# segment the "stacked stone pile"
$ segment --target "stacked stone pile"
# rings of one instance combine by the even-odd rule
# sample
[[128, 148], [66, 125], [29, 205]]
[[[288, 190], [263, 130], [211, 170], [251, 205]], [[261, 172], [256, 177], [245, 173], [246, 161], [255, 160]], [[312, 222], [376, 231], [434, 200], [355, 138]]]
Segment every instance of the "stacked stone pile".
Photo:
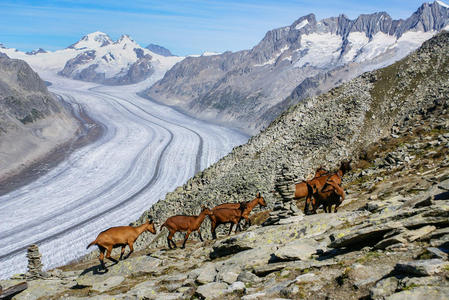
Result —
[[29, 246], [27, 250], [28, 268], [28, 277], [32, 279], [36, 279], [42, 277], [43, 274], [42, 269], [43, 266], [41, 260], [41, 255], [39, 251], [39, 249], [37, 245], [34, 244]]
[[278, 176], [276, 177], [275, 190], [278, 195], [272, 212], [270, 212], [270, 216], [264, 224], [265, 226], [269, 225], [278, 224], [280, 220], [293, 216], [302, 214], [294, 201], [295, 187], [296, 180], [294, 174], [291, 172], [289, 167], [284, 165], [281, 169]]

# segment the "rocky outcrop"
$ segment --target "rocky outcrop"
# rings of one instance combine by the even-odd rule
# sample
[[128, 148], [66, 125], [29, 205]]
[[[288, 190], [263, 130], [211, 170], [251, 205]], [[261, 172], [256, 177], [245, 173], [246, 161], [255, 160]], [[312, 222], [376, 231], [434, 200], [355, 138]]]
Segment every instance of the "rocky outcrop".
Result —
[[[351, 20], [343, 15], [318, 21], [313, 14], [301, 17], [291, 25], [269, 31], [261, 41], [252, 49], [233, 53], [228, 52], [218, 55], [187, 58], [168, 71], [163, 79], [148, 89], [144, 94], [161, 102], [179, 107], [201, 118], [233, 125], [253, 134], [264, 128], [288, 107], [309, 96], [320, 94], [367, 71], [386, 66], [402, 58], [418, 47], [435, 33], [449, 26], [449, 9], [437, 1], [431, 4], [425, 3], [411, 16], [405, 20], [394, 20], [385, 12], [359, 16], [356, 20]], [[293, 92], [293, 95], [284, 101]]]

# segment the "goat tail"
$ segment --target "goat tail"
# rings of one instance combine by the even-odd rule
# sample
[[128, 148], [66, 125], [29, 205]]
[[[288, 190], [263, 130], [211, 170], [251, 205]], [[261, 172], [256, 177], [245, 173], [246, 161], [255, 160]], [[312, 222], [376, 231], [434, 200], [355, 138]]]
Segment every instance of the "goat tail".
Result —
[[89, 244], [86, 248], [87, 249], [92, 246], [96, 244], [97, 240], [95, 240]]

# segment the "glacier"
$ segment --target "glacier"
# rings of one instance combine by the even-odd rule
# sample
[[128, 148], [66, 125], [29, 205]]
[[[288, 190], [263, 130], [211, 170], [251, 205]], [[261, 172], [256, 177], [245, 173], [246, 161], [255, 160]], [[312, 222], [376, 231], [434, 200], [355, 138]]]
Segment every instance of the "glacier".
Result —
[[144, 211], [170, 191], [187, 181], [191, 176], [215, 162], [229, 152], [235, 146], [244, 143], [249, 137], [235, 130], [211, 124], [191, 118], [169, 107], [154, 103], [137, 95], [144, 85], [151, 83], [151, 79], [138, 84], [116, 87], [77, 81], [55, 75], [50, 66], [48, 70], [39, 70], [42, 78], [52, 83], [50, 91], [59, 95], [75, 109], [82, 108], [93, 119], [104, 127], [104, 133], [98, 140], [74, 152], [55, 168], [31, 183], [0, 197], [0, 279], [7, 278], [14, 274], [25, 272], [27, 267], [26, 250], [28, 245], [38, 243], [45, 269], [50, 269], [67, 263], [87, 254], [86, 245], [95, 238], [98, 233], [112, 226], [127, 225], [138, 218]]

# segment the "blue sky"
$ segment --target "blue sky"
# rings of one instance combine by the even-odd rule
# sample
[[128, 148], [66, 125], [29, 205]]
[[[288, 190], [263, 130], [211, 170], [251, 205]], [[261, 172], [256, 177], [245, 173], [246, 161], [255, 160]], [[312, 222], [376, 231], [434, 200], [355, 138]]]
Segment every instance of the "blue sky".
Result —
[[320, 19], [343, 13], [351, 18], [356, 18], [359, 14], [385, 11], [395, 18], [408, 18], [425, 0], [386, 0], [368, 1], [302, 0], [297, 1], [253, 0], [187, 0], [183, 1], [107, 0], [92, 1], [86, 0], [64, 0], [60, 1], [40, 0], [33, 1], [19, 0], [0, 0], [0, 42], [6, 46], [28, 51], [40, 47], [51, 50], [64, 48], [80, 39], [85, 34], [96, 31], [103, 31], [116, 40], [121, 34], [128, 34], [142, 46], [152, 43], [162, 45], [178, 55], [197, 54], [207, 51], [223, 52], [227, 50], [234, 51], [251, 48], [260, 41], [268, 30], [289, 25], [303, 15], [313, 13]]

